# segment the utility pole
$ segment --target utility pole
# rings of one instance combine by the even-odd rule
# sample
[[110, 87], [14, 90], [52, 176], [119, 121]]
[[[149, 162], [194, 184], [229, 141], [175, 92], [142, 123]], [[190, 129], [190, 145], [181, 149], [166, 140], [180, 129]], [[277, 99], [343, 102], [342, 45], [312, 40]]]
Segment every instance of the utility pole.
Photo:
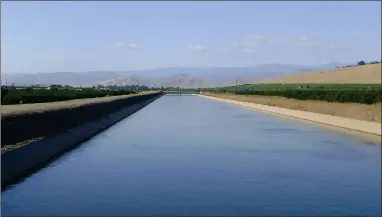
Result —
[[236, 91], [237, 93], [238, 83], [238, 77], [236, 77]]
[[139, 93], [139, 81], [137, 79], [137, 90]]

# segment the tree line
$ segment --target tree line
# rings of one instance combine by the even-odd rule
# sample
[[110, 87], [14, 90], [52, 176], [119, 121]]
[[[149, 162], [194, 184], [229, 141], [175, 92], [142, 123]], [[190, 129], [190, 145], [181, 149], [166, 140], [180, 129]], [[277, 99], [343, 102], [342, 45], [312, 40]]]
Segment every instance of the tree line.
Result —
[[318, 100], [332, 102], [350, 102], [364, 104], [373, 104], [381, 102], [381, 89], [355, 89], [351, 90], [339, 89], [295, 89], [273, 90], [260, 90], [250, 89], [228, 90], [224, 88], [211, 88], [201, 90], [201, 91], [217, 93], [228, 93], [240, 95], [249, 95], [272, 96], [277, 96], [302, 100]]
[[122, 95], [133, 94], [139, 91], [131, 89], [119, 90], [102, 90], [90, 88], [79, 89], [69, 88], [59, 88], [55, 87], [48, 89], [40, 88], [38, 89], [30, 87], [26, 88], [2, 87], [1, 90], [1, 101], [2, 105], [20, 104], [35, 103], [52, 102], [70, 100], [77, 99], [92, 98], [110, 96], [115, 96]]
[[337, 69], [340, 68], [345, 68], [358, 66], [362, 65], [377, 64], [382, 62], [380, 61], [373, 61], [367, 62], [363, 60], [360, 61], [356, 64], [350, 65], [346, 65], [342, 67], [336, 67]]

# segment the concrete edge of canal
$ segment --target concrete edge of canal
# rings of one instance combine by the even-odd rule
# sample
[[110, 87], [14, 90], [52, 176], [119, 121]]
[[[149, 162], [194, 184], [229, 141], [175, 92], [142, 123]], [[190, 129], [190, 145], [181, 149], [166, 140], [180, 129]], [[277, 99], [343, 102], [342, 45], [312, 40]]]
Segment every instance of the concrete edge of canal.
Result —
[[378, 136], [382, 136], [381, 127], [381, 123], [377, 123], [358, 120], [329, 115], [314, 113], [312, 112], [300, 111], [289, 109], [258, 104], [239, 101], [208, 96], [204, 95], [199, 95], [199, 96], [210, 99], [224, 102], [246, 107], [265, 112], [281, 115], [287, 116], [300, 119], [318, 123], [346, 129], [375, 135]]
[[118, 122], [136, 112], [162, 96], [164, 94], [159, 94], [149, 98], [123, 108], [116, 112], [106, 114], [100, 118], [76, 126], [64, 131], [21, 147], [15, 149], [1, 154], [1, 185], [2, 189], [8, 185], [18, 181], [29, 173], [42, 167], [48, 162], [64, 152], [73, 148]]

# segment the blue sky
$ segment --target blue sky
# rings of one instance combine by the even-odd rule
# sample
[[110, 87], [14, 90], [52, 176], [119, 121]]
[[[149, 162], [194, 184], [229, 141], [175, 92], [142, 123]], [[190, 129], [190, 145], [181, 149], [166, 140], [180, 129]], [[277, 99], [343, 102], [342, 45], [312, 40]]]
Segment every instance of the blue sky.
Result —
[[25, 2], [1, 2], [1, 69], [3, 73], [27, 73], [69, 71], [114, 70], [119, 71], [167, 67], [190, 66], [212, 67], [217, 66], [252, 66], [265, 63], [320, 64], [334, 61], [347, 62], [355, 62], [359, 60], [381, 60], [381, 2], [192, 2], [84, 2]]

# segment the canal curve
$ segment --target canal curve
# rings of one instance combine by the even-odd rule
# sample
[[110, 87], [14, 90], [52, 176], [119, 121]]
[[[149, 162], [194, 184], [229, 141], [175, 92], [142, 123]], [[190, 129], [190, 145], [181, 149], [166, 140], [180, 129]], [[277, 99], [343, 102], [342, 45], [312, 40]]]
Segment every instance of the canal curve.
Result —
[[18, 183], [2, 191], [2, 216], [36, 216], [49, 215], [72, 216], [183, 215], [264, 215], [278, 215], [283, 216], [294, 215], [359, 215], [364, 216], [381, 215], [381, 146], [371, 145], [352, 137], [322, 127], [264, 113], [191, 95], [166, 95], [60, 157], [45, 167]]

